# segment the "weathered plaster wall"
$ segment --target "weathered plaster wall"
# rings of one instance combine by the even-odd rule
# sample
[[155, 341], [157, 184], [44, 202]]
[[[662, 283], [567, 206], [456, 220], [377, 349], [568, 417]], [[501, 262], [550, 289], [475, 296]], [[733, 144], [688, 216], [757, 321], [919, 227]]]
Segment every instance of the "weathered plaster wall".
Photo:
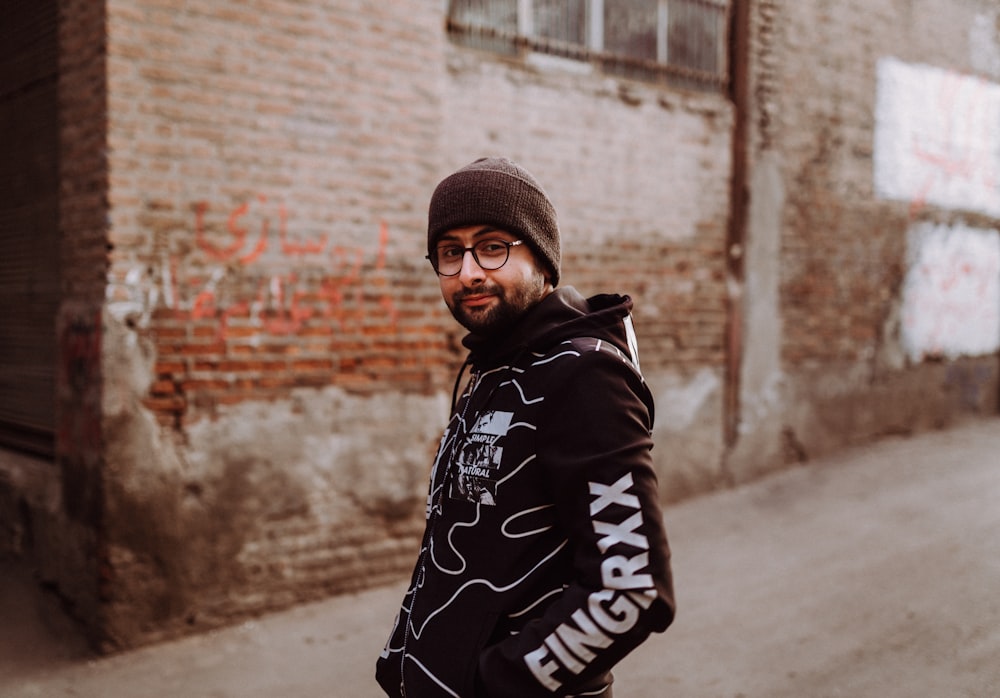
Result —
[[444, 329], [446, 318], [423, 258], [424, 205], [434, 182], [443, 34], [434, 2], [403, 14], [385, 5], [347, 2], [257, 6], [236, 2], [200, 3], [108, 2], [109, 268], [103, 321], [103, 432], [106, 444], [101, 525], [105, 584], [102, 641], [109, 649], [156, 640], [398, 576], [415, 548], [430, 452], [443, 419], [446, 378], [458, 358]]
[[751, 176], [740, 440], [726, 460], [736, 479], [882, 434], [944, 425], [965, 413], [996, 410], [998, 330], [996, 250], [1000, 199], [996, 51], [1000, 37], [997, 8], [990, 2], [959, 2], [793, 3], [768, 0], [760, 3], [751, 23]]

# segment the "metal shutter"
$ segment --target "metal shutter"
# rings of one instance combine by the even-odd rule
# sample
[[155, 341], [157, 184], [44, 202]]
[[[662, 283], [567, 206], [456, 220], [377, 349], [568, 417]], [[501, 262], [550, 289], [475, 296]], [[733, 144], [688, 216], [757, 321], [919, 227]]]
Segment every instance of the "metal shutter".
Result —
[[57, 112], [58, 37], [56, 0], [7, 0], [0, 23], [0, 197], [0, 444], [46, 455], [53, 454], [55, 415], [56, 314], [59, 300], [58, 169], [59, 138]]

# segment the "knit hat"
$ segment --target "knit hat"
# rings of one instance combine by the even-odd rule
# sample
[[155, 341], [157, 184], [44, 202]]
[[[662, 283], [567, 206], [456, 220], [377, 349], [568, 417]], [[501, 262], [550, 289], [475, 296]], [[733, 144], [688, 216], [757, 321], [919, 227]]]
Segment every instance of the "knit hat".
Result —
[[552, 286], [558, 285], [560, 271], [560, 238], [555, 209], [537, 180], [527, 171], [507, 158], [479, 158], [440, 181], [431, 198], [428, 219], [428, 252], [432, 253], [438, 238], [448, 231], [460, 227], [483, 224], [493, 226], [522, 238], [550, 269]]

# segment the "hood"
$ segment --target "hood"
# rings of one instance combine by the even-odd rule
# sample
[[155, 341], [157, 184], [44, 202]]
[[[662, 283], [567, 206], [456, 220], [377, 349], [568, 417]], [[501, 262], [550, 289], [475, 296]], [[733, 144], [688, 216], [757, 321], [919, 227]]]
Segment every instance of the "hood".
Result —
[[630, 297], [614, 294], [603, 294], [585, 298], [571, 285], [555, 290], [525, 314], [517, 324], [502, 338], [485, 338], [469, 333], [462, 342], [470, 351], [469, 362], [477, 369], [486, 369], [508, 362], [528, 351], [543, 351], [558, 343], [572, 338], [591, 337], [610, 342], [628, 355], [635, 355], [630, 348], [629, 336], [625, 321], [631, 312], [632, 304]]

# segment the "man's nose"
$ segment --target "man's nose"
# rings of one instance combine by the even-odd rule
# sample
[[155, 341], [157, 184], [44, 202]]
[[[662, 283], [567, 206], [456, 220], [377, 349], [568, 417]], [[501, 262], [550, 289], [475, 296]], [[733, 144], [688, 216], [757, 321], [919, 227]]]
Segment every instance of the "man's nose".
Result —
[[466, 249], [463, 255], [462, 264], [459, 276], [464, 285], [469, 285], [482, 281], [484, 277], [484, 271], [474, 257], [471, 249]]

